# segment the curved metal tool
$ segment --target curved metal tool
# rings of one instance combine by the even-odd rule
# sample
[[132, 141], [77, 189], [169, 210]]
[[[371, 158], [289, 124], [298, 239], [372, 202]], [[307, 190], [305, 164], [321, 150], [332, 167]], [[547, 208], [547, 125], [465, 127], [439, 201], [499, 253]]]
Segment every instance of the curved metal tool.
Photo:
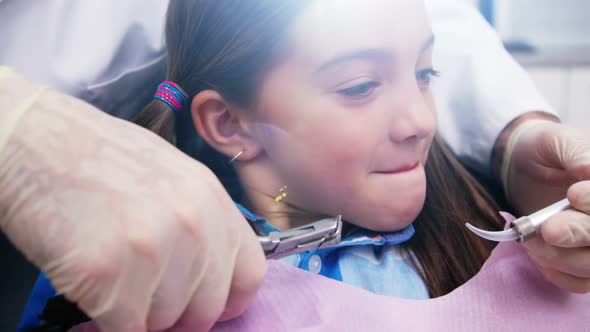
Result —
[[483, 238], [494, 241], [501, 242], [519, 240], [520, 236], [517, 231], [512, 228], [502, 231], [488, 231], [480, 229], [468, 223], [466, 223], [467, 228], [477, 235]]
[[466, 225], [472, 232], [481, 237], [489, 240], [501, 242], [514, 240], [525, 241], [535, 236], [540, 230], [543, 223], [552, 216], [558, 213], [572, 208], [568, 200], [564, 199], [528, 216], [522, 217], [513, 221], [512, 224], [513, 227], [502, 231], [488, 231], [482, 230], [468, 223]]

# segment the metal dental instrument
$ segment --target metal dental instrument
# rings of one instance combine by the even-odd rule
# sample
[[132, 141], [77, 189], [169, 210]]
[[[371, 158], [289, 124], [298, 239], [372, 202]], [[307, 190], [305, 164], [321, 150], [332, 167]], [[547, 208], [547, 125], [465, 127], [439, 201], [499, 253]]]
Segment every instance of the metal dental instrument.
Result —
[[515, 220], [511, 223], [513, 227], [502, 231], [488, 231], [482, 230], [468, 223], [466, 223], [467, 228], [477, 235], [483, 238], [494, 241], [502, 242], [516, 240], [523, 242], [535, 236], [540, 230], [543, 223], [552, 216], [558, 213], [572, 208], [568, 200], [564, 199], [530, 215], [519, 218]]
[[299, 227], [280, 232], [272, 232], [265, 236], [258, 236], [259, 241], [263, 248], [267, 259], [276, 259], [306, 251], [333, 246], [341, 242], [342, 224], [341, 216], [336, 216], [338, 217], [322, 219], [313, 223]]

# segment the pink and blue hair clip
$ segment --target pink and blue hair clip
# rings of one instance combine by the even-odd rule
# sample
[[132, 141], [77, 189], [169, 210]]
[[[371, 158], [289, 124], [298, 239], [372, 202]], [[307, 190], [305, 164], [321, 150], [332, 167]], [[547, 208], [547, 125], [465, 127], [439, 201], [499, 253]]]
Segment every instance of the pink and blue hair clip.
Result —
[[171, 107], [175, 112], [180, 112], [188, 102], [188, 96], [185, 91], [179, 87], [175, 82], [169, 81], [163, 81], [158, 87], [153, 99], [157, 99], [165, 103]]

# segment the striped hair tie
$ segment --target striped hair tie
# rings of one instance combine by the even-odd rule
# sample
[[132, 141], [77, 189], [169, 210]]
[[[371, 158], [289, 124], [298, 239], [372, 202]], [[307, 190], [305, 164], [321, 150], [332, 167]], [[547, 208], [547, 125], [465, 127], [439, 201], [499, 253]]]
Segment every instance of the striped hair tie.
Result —
[[171, 81], [163, 81], [158, 87], [153, 99], [157, 99], [165, 103], [171, 107], [175, 112], [180, 112], [188, 102], [188, 95], [184, 91], [179, 85]]

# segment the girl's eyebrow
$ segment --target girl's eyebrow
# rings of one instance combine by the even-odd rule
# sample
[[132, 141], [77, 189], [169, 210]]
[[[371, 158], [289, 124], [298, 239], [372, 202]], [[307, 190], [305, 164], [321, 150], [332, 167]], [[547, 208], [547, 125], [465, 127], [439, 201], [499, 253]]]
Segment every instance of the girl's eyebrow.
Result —
[[390, 50], [386, 49], [362, 49], [346, 53], [336, 56], [318, 67], [314, 72], [314, 74], [318, 74], [327, 70], [331, 67], [337, 66], [337, 65], [354, 60], [365, 59], [373, 60], [390, 59], [394, 57], [394, 54]]
[[[376, 49], [365, 49], [357, 50], [339, 55], [334, 57], [321, 65], [314, 72], [314, 74], [318, 74], [329, 69], [329, 68], [348, 61], [363, 59], [375, 60], [392, 59], [395, 57], [393, 52], [388, 49], [374, 48]], [[421, 46], [419, 54], [423, 53], [427, 50], [433, 47], [435, 41], [435, 37], [432, 33]]]

